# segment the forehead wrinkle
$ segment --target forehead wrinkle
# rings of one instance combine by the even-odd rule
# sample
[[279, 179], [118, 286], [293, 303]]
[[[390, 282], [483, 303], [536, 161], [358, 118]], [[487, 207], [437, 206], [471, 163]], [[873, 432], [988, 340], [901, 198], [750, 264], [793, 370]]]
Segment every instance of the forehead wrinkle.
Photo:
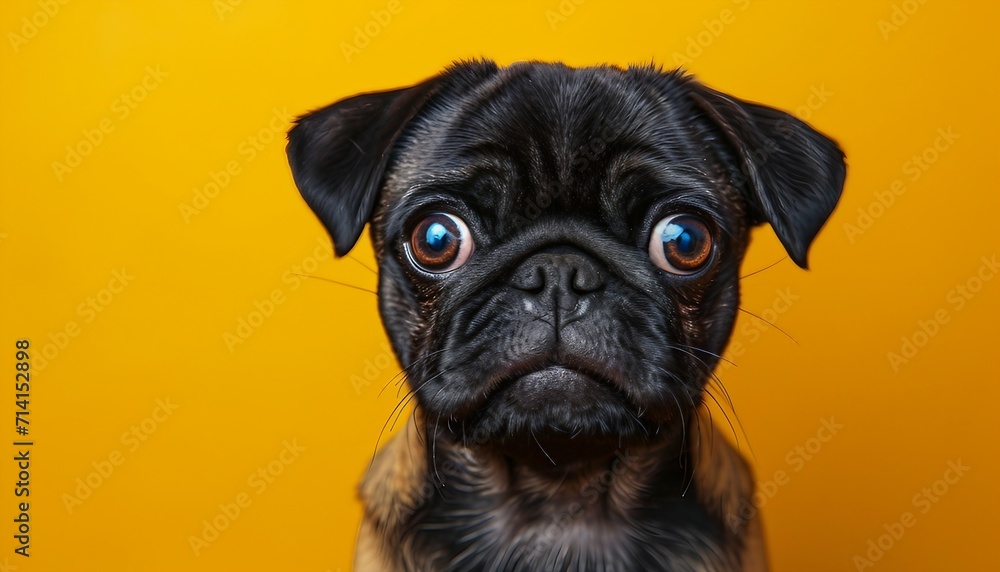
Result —
[[594, 96], [586, 90], [580, 88], [579, 74], [574, 74], [569, 76], [561, 75], [557, 78], [555, 93], [548, 94], [543, 86], [538, 86], [537, 91], [551, 98], [555, 110], [554, 119], [549, 130], [548, 137], [552, 149], [557, 150], [555, 159], [558, 170], [558, 180], [562, 182], [572, 178], [571, 169], [575, 155], [581, 151], [580, 144], [576, 139], [583, 135], [580, 128], [576, 123], [579, 119], [586, 124], [582, 109], [585, 96]]
[[[519, 199], [530, 201], [553, 183], [574, 184], [570, 194], [558, 200], [584, 207], [577, 197], [604, 211], [627, 191], [618, 183], [628, 177], [629, 170], [642, 167], [648, 176], [670, 188], [704, 191], [710, 176], [696, 164], [684, 164], [684, 150], [695, 140], [696, 130], [677, 118], [686, 109], [661, 89], [623, 73], [609, 74], [586, 68], [566, 73], [551, 73], [546, 69], [516, 66], [506, 69], [466, 92], [459, 103], [445, 115], [437, 130], [438, 149], [451, 159], [459, 157], [486, 171], [491, 171], [507, 189], [519, 188], [520, 192], [494, 193], [487, 199], [495, 204], [498, 214], [517, 211]], [[477, 175], [478, 169], [464, 167], [423, 174], [430, 179], [411, 186], [407, 193], [439, 183], [461, 187], [464, 181]], [[602, 165], [591, 182], [581, 179], [583, 169]], [[599, 156], [581, 165], [575, 159], [593, 152]], [[604, 143], [598, 152], [594, 142]]]
[[432, 166], [419, 174], [405, 186], [405, 190], [400, 196], [400, 204], [407, 205], [407, 209], [411, 211], [442, 200], [446, 203], [455, 202], [470, 210], [482, 224], [489, 228], [493, 226], [491, 213], [509, 212], [512, 207], [512, 199], [509, 189], [513, 188], [510, 177], [511, 169], [508, 161], [494, 155], [482, 155], [476, 158], [465, 157], [460, 167], [450, 163], [438, 170]]
[[468, 139], [472, 142], [469, 136], [476, 138], [482, 135], [481, 129], [489, 125], [482, 125], [484, 115], [488, 118], [493, 118], [509, 110], [503, 106], [498, 105], [496, 100], [516, 88], [519, 82], [515, 81], [518, 77], [526, 75], [530, 71], [529, 67], [510, 66], [505, 68], [501, 68], [498, 73], [492, 76], [462, 96], [463, 103], [459, 108], [451, 110], [449, 124], [445, 133], [446, 137], [461, 141]]
[[[483, 135], [484, 130], [498, 130], [515, 131], [518, 136], [534, 135], [554, 149], [570, 150], [578, 146], [581, 138], [594, 139], [598, 133], [589, 133], [609, 123], [636, 123], [635, 113], [630, 113], [619, 104], [629, 101], [636, 89], [613, 80], [588, 68], [552, 75], [549, 70], [523, 70], [516, 78], [512, 73], [507, 83], [492, 85], [489, 91], [471, 96], [469, 102], [451, 124], [449, 135], [460, 139]], [[616, 115], [612, 120], [607, 117], [609, 110]], [[535, 129], [526, 129], [529, 124]]]
[[[687, 202], [711, 211], [719, 210], [721, 206], [713, 191], [715, 186], [710, 177], [695, 165], [683, 162], [665, 166], [662, 160], [647, 154], [621, 153], [601, 178], [601, 205], [604, 216], [621, 218], [621, 205], [628, 204], [630, 210], [643, 205], [649, 205], [661, 201], [672, 201]], [[652, 182], [650, 187], [636, 190], [636, 178]], [[641, 217], [644, 213], [630, 213]]]
[[464, 94], [464, 99], [477, 104], [477, 105], [467, 107], [464, 111], [456, 115], [456, 119], [461, 121], [467, 116], [473, 113], [493, 98], [505, 88], [513, 75], [510, 68], [501, 68], [498, 72], [474, 87], [469, 91]]
[[457, 154], [466, 165], [459, 172], [459, 176], [450, 182], [457, 187], [480, 188], [480, 182], [490, 181], [489, 189], [497, 191], [486, 197], [481, 197], [472, 192], [464, 193], [465, 197], [474, 197], [479, 204], [491, 203], [488, 205], [496, 212], [509, 212], [513, 207], [514, 199], [510, 191], [516, 188], [518, 169], [517, 163], [507, 148], [494, 142], [477, 140], [470, 145], [458, 150]]

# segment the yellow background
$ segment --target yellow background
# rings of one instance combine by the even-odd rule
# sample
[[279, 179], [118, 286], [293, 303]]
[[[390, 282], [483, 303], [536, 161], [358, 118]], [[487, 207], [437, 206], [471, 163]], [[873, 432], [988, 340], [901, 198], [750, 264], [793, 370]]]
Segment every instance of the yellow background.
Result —
[[[50, 1], [2, 1], [0, 14], [0, 365], [13, 378], [15, 339], [32, 341], [31, 558], [14, 555], [14, 447], [0, 445], [0, 569], [35, 570], [349, 570], [360, 510], [353, 494], [397, 394], [378, 391], [399, 369], [388, 357], [373, 295], [318, 280], [294, 279], [288, 272], [308, 273], [368, 288], [375, 286], [368, 238], [345, 260], [329, 259], [329, 240], [292, 185], [282, 147], [288, 117], [354, 93], [418, 82], [457, 58], [562, 60], [574, 65], [681, 61], [709, 86], [796, 112], [843, 144], [850, 166], [844, 199], [811, 251], [812, 271], [802, 272], [787, 260], [744, 280], [744, 309], [769, 318], [796, 341], [742, 313], [734, 339], [743, 350], [720, 374], [732, 396], [762, 483], [782, 469], [790, 477], [767, 498], [763, 510], [775, 570], [855, 570], [858, 556], [906, 511], [917, 520], [872, 566], [877, 570], [985, 570], [995, 566], [998, 503], [997, 326], [1000, 280], [986, 281], [961, 309], [947, 296], [1000, 249], [997, 221], [998, 31], [996, 2], [901, 1], [815, 2], [612, 2], [608, 0], [481, 3], [403, 0], [387, 21], [387, 1], [313, 2], [184, 0], [179, 2], [73, 1], [42, 17]], [[242, 493], [251, 503], [197, 556], [188, 541]], [[936, 314], [948, 318], [908, 362], [894, 369], [887, 356]], [[959, 460], [971, 468], [924, 514], [913, 500]], [[767, 227], [758, 230], [744, 270], [757, 270], [784, 256]], [[228, 348], [226, 338], [277, 290], [280, 301], [244, 342]], [[53, 170], [93, 129], [109, 130], [70, 173]], [[14, 440], [13, 379], [0, 385], [0, 434]], [[181, 212], [229, 166], [237, 173], [195, 214]], [[803, 464], [795, 447], [813, 446], [825, 419], [844, 426]], [[65, 501], [87, 477], [100, 485], [70, 513]], [[873, 207], [898, 179], [906, 186], [887, 208]], [[279, 474], [262, 490], [250, 476], [269, 465]], [[860, 234], [849, 233], [861, 208], [874, 215]], [[123, 462], [106, 477], [93, 476], [117, 452]], [[935, 157], [916, 180], [912, 155]], [[126, 434], [135, 425], [145, 439], [133, 452]], [[931, 152], [940, 129], [957, 137]], [[158, 399], [178, 406], [168, 417], [156, 410]], [[282, 451], [286, 440], [305, 448], [296, 457]], [[144, 97], [130, 108], [121, 95], [133, 92]], [[57, 346], [69, 322], [78, 334]], [[132, 277], [124, 287], [112, 279], [121, 270]]]

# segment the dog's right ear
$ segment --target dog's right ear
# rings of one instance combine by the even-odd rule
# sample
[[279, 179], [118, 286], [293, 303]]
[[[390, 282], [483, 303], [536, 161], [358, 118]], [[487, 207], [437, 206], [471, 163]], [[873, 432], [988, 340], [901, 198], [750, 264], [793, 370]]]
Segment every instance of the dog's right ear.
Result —
[[393, 145], [407, 124], [434, 93], [440, 82], [439, 76], [408, 88], [357, 95], [299, 117], [288, 134], [287, 155], [295, 183], [304, 199], [326, 228], [333, 241], [336, 256], [344, 256], [353, 248], [371, 217]]

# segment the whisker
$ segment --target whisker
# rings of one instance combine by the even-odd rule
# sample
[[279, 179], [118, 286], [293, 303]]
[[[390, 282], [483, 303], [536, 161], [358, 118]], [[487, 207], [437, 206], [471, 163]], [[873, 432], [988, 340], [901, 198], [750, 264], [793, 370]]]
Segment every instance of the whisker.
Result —
[[[388, 427], [393, 417], [397, 410], [406, 401], [405, 397], [404, 400], [397, 404], [390, 413], [383, 425], [377, 438], [369, 466], [369, 470], [371, 468], [374, 462], [382, 436]], [[408, 392], [407, 397], [415, 393], [419, 387]]]
[[737, 445], [738, 450], [740, 441], [735, 427], [724, 408], [721, 404], [716, 398], [712, 392], [706, 389], [705, 393], [710, 397], [719, 409], [723, 414], [729, 426], [736, 441]]
[[405, 410], [407, 405], [415, 398], [417, 392], [408, 392], [401, 405], [398, 412], [396, 413], [395, 418], [389, 428], [390, 432], [394, 430], [396, 424]]
[[668, 388], [668, 391], [673, 400], [674, 400], [677, 407], [678, 413], [681, 419], [682, 437], [681, 444], [682, 442], [682, 449], [687, 442], [687, 423], [684, 417], [683, 409], [676, 395], [672, 389]]
[[[746, 431], [739, 416], [732, 398], [720, 377], [701, 360], [696, 357], [704, 370], [709, 376], [708, 382], [706, 383], [705, 392], [712, 398], [723, 413], [732, 428], [732, 423], [725, 409], [712, 392], [712, 388], [713, 384], [722, 391], [726, 401], [736, 420], [742, 434], [747, 442], [748, 448], [752, 451]], [[739, 446], [739, 437], [733, 428], [733, 434]]]
[[440, 419], [440, 415], [438, 415], [435, 424], [432, 440], [432, 464], [435, 476], [441, 487], [445, 486], [440, 476], [436, 462], [437, 458], [436, 453], [437, 435]]
[[[396, 393], [396, 398], [398, 399], [408, 377], [407, 372], [404, 370], [402, 375], [397, 374], [398, 380], [394, 383], [399, 386]], [[440, 349], [423, 356], [405, 369], [407, 369], [421, 363], [426, 359], [446, 351], [445, 349]]]
[[[688, 472], [684, 464], [684, 452], [687, 446], [687, 423], [684, 419], [684, 414], [679, 402], [675, 393], [671, 390], [670, 394], [673, 398], [681, 415], [681, 447], [678, 462], [680, 467], [686, 471], [687, 482], [680, 496], [685, 496], [693, 483], [701, 458], [701, 410], [689, 392], [684, 393], [694, 411], [694, 415], [691, 420], [698, 441], [697, 448], [698, 453], [694, 458], [694, 464]], [[708, 412], [709, 420], [709, 429], [713, 443], [715, 438], [715, 423], [712, 419], [712, 410], [704, 408]], [[674, 373], [661, 368], [659, 369], [674, 379], [683, 387], [683, 381]], [[710, 375], [715, 375], [702, 361], [702, 365]], [[728, 421], [729, 417], [720, 404], [719, 408]], [[706, 391], [713, 400], [718, 404], [718, 400], [710, 392]], [[736, 436], [735, 427], [732, 434]], [[728, 424], [733, 427], [731, 420]], [[737, 415], [734, 409], [733, 414]], [[712, 443], [708, 443], [711, 448]]]
[[[451, 370], [445, 370], [440, 372], [439, 372], [430, 378], [421, 383], [419, 387], [407, 393], [408, 398], [405, 398], [406, 402], [412, 399], [415, 395], [416, 391], [423, 387], [428, 383]], [[403, 407], [399, 408], [399, 403], [397, 407], [400, 411], [396, 412], [396, 408], [392, 411], [397, 413], [396, 414], [396, 420], [398, 420], [405, 408], [406, 403], [402, 403]], [[441, 387], [433, 397], [435, 398], [446, 387]], [[390, 427], [390, 431], [394, 428], [396, 421], [393, 421], [393, 423]]]
[[[722, 391], [729, 408], [736, 420], [736, 424], [751, 455], [755, 458], [752, 445], [733, 401], [721, 378], [713, 372], [711, 372], [711, 377], [705, 388], [705, 392], [712, 398], [723, 412], [727, 420], [732, 424], [727, 413], [712, 392], [712, 388], [713, 384]], [[740, 440], [734, 429], [734, 437], [739, 448]]]
[[719, 377], [714, 372], [706, 385], [706, 389], [711, 388], [713, 385], [722, 391], [723, 396], [724, 396], [728, 406], [735, 412], [735, 405], [728, 391]]
[[745, 278], [749, 277], [764, 271], [773, 267], [785, 260], [788, 256], [784, 256], [773, 263], [769, 264], [769, 265], [745, 275], [739, 277], [741, 280]]
[[557, 466], [557, 464], [551, 457], [540, 443], [537, 438], [534, 434], [533, 429], [529, 430], [532, 437], [536, 444], [545, 456], [550, 462], [553, 466]]
[[370, 293], [378, 297], [378, 293], [374, 290], [371, 290], [366, 288], [324, 277], [304, 274], [292, 273], [292, 275], [308, 278], [313, 278], [327, 282], [362, 291]]
[[371, 272], [377, 276], [377, 271], [366, 264], [351, 254], [348, 254], [347, 257]]
[[779, 327], [772, 323], [749, 311], [739, 307], [739, 311], [741, 311], [770, 325], [783, 334], [799, 346], [799, 343], [789, 334]]
[[705, 372], [709, 374], [709, 379], [706, 385], [706, 388], [710, 387], [713, 382], [722, 390], [731, 409], [733, 409], [735, 414], [735, 407], [731, 398], [721, 379], [715, 371], [706, 364], [703, 360], [699, 360]]
[[[629, 410], [627, 410], [630, 416], [634, 419], [636, 423], [645, 434], [648, 439], [649, 434], [648, 430], [638, 417]], [[641, 417], [641, 412], [640, 415]]]
[[[384, 391], [388, 386], [399, 378], [400, 381], [405, 378], [405, 373], [410, 369], [420, 364], [426, 359], [434, 355], [436, 355], [446, 350], [442, 349], [424, 355], [418, 358], [411, 364], [403, 368], [391, 378], [386, 383], [376, 397], [380, 397]], [[399, 398], [399, 394], [397, 392], [397, 399]]]
[[[670, 345], [669, 348], [679, 350], [692, 357], [697, 360], [704, 372], [708, 374], [710, 384], [713, 379], [719, 380], [719, 384], [723, 382], [722, 381], [712, 368], [702, 359], [690, 352], [684, 350], [685, 347], [689, 348], [693, 346], [680, 346]], [[727, 390], [726, 396], [728, 399], [729, 393]], [[732, 404], [732, 399], [729, 399], [730, 404]]]
[[[688, 481], [683, 491], [681, 496], [685, 496], [693, 482], [699, 466], [702, 455], [702, 417], [701, 410], [697, 409], [693, 420], [696, 427], [694, 429], [697, 433], [697, 449], [698, 453], [695, 457]], [[711, 419], [711, 412], [708, 411], [709, 417], [710, 447], [714, 446], [714, 423]]]
[[720, 355], [710, 351], [690, 345], [684, 344], [677, 345], [669, 344], [669, 348], [670, 347], [678, 349], [683, 348], [701, 352], [707, 354], [720, 360], [728, 363], [734, 366], [738, 367], [738, 364]]
[[[393, 417], [393, 415], [403, 402], [399, 402], [393, 409], [385, 421], [376, 440], [368, 468], [369, 471], [374, 463], [375, 458], [378, 452], [379, 445], [382, 437], [389, 425]], [[415, 389], [407, 394], [407, 397], [416, 391]]]
[[[668, 347], [672, 349], [677, 349], [689, 355], [698, 361], [704, 370], [709, 376], [709, 385], [713, 380], [716, 381], [722, 390], [731, 408], [735, 411], [735, 407], [729, 394], [725, 388], [721, 380], [711, 367], [700, 358], [684, 350], [684, 348], [699, 349], [689, 345], [683, 345], [679, 346], [671, 344]], [[732, 362], [728, 362], [735, 366], [736, 364]], [[705, 352], [713, 355], [711, 352]]]
[[[390, 413], [384, 424], [378, 436], [369, 466], [369, 470], [373, 464], [382, 437], [395, 414], [397, 421], [409, 400], [422, 387], [447, 371], [443, 371], [424, 381], [418, 386], [407, 393], [403, 400], [398, 403]], [[395, 425], [395, 421], [393, 421], [393, 428]]]
[[[686, 470], [684, 463], [684, 451], [687, 447], [687, 421], [684, 417], [684, 409], [673, 390], [668, 387], [667, 390], [677, 406], [677, 413], [681, 419], [681, 438], [680, 449], [677, 455], [677, 464], [682, 470]], [[661, 367], [660, 370], [677, 381], [678, 385], [684, 388], [684, 382], [674, 372], [666, 370]], [[688, 483], [681, 495], [686, 494], [690, 483]], [[694, 408], [694, 401], [689, 394], [688, 399], [691, 403]], [[658, 424], [656, 430], [656, 434], [660, 435], [660, 428]], [[694, 413], [697, 414], [697, 409]]]
[[[416, 417], [417, 411], [415, 407], [411, 412], [410, 419], [413, 424], [417, 438], [420, 439], [422, 433], [419, 429]], [[412, 462], [413, 457], [412, 442], [408, 437], [406, 440], [407, 452]]]

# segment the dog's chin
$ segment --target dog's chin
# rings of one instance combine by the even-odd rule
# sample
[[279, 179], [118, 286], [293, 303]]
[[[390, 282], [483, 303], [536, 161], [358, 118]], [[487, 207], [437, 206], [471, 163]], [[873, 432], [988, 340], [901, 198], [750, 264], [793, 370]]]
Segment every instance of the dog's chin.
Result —
[[493, 391], [489, 398], [467, 421], [465, 436], [458, 436], [468, 445], [479, 448], [490, 448], [518, 462], [534, 466], [541, 470], [570, 468], [582, 463], [600, 462], [631, 446], [649, 441], [659, 433], [656, 423], [640, 418], [640, 407], [630, 403], [627, 397], [610, 382], [563, 366], [552, 366], [505, 381]]

